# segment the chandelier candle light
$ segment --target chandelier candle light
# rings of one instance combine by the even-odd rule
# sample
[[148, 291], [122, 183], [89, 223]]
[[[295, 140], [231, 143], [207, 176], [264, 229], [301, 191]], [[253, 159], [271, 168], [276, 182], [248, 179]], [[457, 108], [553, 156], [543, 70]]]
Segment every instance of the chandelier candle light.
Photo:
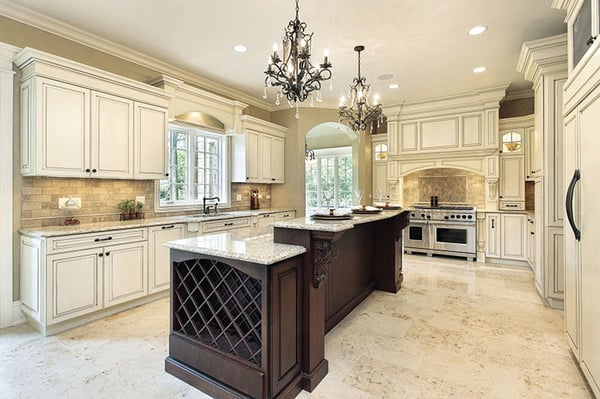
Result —
[[290, 106], [296, 108], [296, 118], [299, 118], [298, 105], [310, 96], [312, 106], [316, 93], [316, 100], [321, 102], [321, 82], [331, 79], [331, 64], [328, 58], [328, 53], [326, 49], [322, 65], [317, 68], [313, 66], [310, 59], [311, 53], [311, 42], [313, 33], [305, 34], [306, 23], [300, 21], [298, 15], [299, 11], [298, 0], [296, 0], [295, 19], [290, 21], [286, 27], [283, 39], [283, 57], [280, 56], [278, 44], [274, 44], [272, 53], [269, 57], [265, 80], [265, 86], [262, 98], [267, 98], [267, 87], [274, 86], [279, 87], [274, 104], [279, 105], [281, 96], [285, 96]]
[[346, 107], [346, 97], [341, 97], [339, 107], [339, 121], [345, 124], [354, 131], [359, 132], [367, 129], [368, 125], [371, 132], [373, 122], [377, 120], [378, 127], [383, 118], [381, 107], [379, 102], [379, 98], [376, 94], [373, 99], [373, 105], [369, 105], [369, 97], [370, 85], [366, 84], [366, 77], [361, 77], [360, 66], [360, 53], [366, 48], [362, 45], [358, 45], [353, 48], [358, 54], [358, 77], [354, 78], [352, 84], [349, 89], [348, 96], [350, 99], [350, 105]]

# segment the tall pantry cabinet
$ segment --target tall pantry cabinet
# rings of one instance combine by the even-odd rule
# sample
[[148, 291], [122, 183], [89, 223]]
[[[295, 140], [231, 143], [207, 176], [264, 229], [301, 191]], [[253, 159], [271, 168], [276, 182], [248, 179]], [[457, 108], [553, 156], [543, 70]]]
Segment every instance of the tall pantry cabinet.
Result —
[[553, 7], [567, 10], [568, 42], [568, 79], [565, 84], [563, 113], [564, 117], [564, 140], [565, 224], [565, 331], [567, 340], [596, 397], [600, 397], [600, 285], [600, 208], [597, 200], [600, 196], [600, 187], [597, 172], [600, 161], [598, 153], [600, 146], [600, 20], [600, 0], [554, 0]]

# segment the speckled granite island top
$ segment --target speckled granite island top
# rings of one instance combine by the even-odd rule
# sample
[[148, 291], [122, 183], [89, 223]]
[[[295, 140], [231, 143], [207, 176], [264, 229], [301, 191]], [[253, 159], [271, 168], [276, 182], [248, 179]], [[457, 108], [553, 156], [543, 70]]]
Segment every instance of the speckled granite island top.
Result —
[[306, 252], [305, 248], [301, 246], [285, 244], [274, 243], [273, 238], [272, 229], [269, 228], [258, 231], [251, 229], [243, 229], [205, 235], [192, 238], [178, 240], [169, 242], [163, 245], [170, 248], [190, 252], [244, 261], [266, 265], [271, 265]]
[[371, 214], [352, 214], [352, 219], [344, 220], [316, 220], [312, 219], [308, 216], [294, 219], [276, 222], [272, 224], [273, 227], [301, 230], [336, 232], [352, 229], [355, 225], [390, 218], [398, 215], [406, 210], [401, 208], [397, 210], [385, 210], [379, 213]]

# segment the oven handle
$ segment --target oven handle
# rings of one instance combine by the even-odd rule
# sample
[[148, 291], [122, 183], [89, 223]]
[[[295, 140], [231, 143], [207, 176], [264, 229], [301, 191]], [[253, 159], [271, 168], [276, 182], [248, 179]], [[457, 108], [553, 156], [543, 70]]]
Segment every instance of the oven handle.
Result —
[[574, 174], [567, 190], [566, 199], [566, 211], [568, 220], [571, 227], [575, 236], [576, 240], [580, 241], [581, 236], [581, 232], [577, 227], [574, 220], [573, 213], [573, 197], [576, 183], [581, 179], [580, 173], [580, 169], [575, 169]]

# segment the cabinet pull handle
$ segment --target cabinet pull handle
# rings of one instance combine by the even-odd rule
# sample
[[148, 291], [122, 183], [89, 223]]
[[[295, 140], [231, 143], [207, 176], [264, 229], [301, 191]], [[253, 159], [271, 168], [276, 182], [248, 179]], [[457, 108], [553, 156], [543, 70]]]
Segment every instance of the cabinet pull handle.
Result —
[[264, 214], [266, 215], [263, 215], [263, 217], [269, 217], [272, 215], [268, 214]]
[[291, 216], [288, 214], [284, 214], [283, 217], [286, 218]]
[[494, 229], [495, 227], [495, 223], [494, 225], [495, 219], [491, 219], [491, 228]]
[[586, 46], [591, 46], [594, 42], [596, 40], [597, 36], [592, 36], [594, 35], [590, 36], [586, 42]]
[[531, 236], [532, 235], [536, 234], [534, 232], [530, 232]]
[[86, 168], [85, 171], [85, 172], [90, 173], [91, 169], [90, 171], [90, 168]]
[[575, 224], [573, 216], [573, 196], [576, 184], [581, 178], [579, 169], [575, 169], [574, 174], [568, 187], [566, 198], [566, 211], [568, 220], [571, 227], [575, 236], [576, 240], [580, 241], [581, 235], [580, 231]]
[[106, 252], [105, 255], [105, 256], [109, 256], [110, 254], [110, 252]]
[[272, 181], [275, 181], [277, 179], [275, 178], [271, 178]]
[[102, 238], [97, 238], [93, 241], [97, 242], [106, 241], [112, 240], [112, 237], [108, 236], [110, 237]]
[[170, 225], [166, 226], [162, 226], [161, 229], [170, 229], [176, 227], [173, 225]]
[[99, 257], [103, 257], [105, 255], [103, 253], [99, 253], [98, 255]]
[[92, 172], [95, 173], [97, 172], [97, 169], [93, 168], [95, 169], [92, 169]]
[[235, 223], [232, 222], [228, 222], [230, 223], [224, 223], [224, 226], [231, 226]]

